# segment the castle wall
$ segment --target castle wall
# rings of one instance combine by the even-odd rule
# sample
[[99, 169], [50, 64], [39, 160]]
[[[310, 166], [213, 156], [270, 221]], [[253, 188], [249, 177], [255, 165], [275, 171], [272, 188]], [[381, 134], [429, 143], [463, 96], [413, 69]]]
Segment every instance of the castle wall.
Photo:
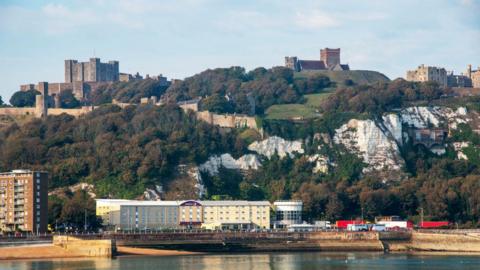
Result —
[[190, 110], [196, 112], [198, 112], [198, 103], [178, 103], [179, 107], [183, 109], [185, 111]]
[[15, 116], [26, 115], [35, 115], [36, 110], [35, 107], [24, 107], [20, 108], [14, 107], [8, 107], [4, 108], [0, 108], [0, 115], [11, 115]]
[[53, 108], [49, 108], [47, 114], [50, 115], [59, 115], [64, 113], [70, 115], [75, 116], [73, 117], [78, 117], [82, 115], [90, 112], [94, 110], [96, 108], [92, 106], [84, 106], [80, 108], [71, 109]]
[[[243, 115], [219, 114], [212, 113], [208, 111], [201, 111], [196, 113], [198, 119], [206, 122], [212, 125], [216, 125], [221, 127], [232, 128], [243, 128], [245, 127], [259, 130], [254, 117], [247, 116]], [[181, 108], [185, 110], [187, 109]]]

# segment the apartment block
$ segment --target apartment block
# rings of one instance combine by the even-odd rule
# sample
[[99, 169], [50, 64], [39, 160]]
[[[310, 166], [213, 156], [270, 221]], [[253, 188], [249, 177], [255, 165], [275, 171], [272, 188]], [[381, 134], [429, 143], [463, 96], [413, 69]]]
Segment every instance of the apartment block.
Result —
[[21, 231], [35, 233], [43, 233], [47, 231], [48, 221], [48, 176], [47, 172], [23, 170], [14, 170], [10, 172], [0, 173], [0, 231], [5, 232], [10, 232]]

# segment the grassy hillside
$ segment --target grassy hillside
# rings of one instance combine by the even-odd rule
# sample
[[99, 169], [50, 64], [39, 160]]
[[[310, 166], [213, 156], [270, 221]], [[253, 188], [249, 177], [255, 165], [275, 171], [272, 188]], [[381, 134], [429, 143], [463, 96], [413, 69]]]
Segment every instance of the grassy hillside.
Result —
[[282, 104], [274, 105], [268, 108], [266, 112], [266, 119], [279, 120], [292, 119], [296, 119], [300, 118], [303, 119], [307, 119], [321, 116], [316, 112], [316, 111], [323, 99], [329, 96], [336, 88], [328, 88], [325, 92], [314, 94], [310, 94], [302, 96], [307, 100], [304, 104]]
[[[337, 89], [335, 87], [325, 89], [322, 93], [314, 94], [308, 94], [303, 96], [306, 100], [306, 102], [302, 104], [287, 104], [273, 105], [266, 110], [266, 119], [275, 119], [279, 120], [300, 118], [305, 119], [317, 117], [320, 115], [315, 110], [320, 106], [321, 101]], [[341, 71], [328, 71], [303, 71], [294, 73], [294, 79], [307, 78], [320, 75], [328, 76], [331, 81], [335, 82], [336, 87], [344, 86], [346, 80], [350, 80], [355, 84], [359, 85], [364, 84], [373, 84], [379, 82], [388, 82], [391, 80], [380, 72], [363, 70]]]
[[346, 80], [352, 80], [356, 84], [370, 84], [378, 82], [387, 82], [391, 80], [382, 73], [374, 71], [362, 70], [337, 71], [320, 70], [322, 71], [303, 71], [294, 73], [295, 78], [309, 77], [316, 75], [324, 75], [329, 77], [331, 81], [337, 82], [337, 85], [343, 85]]

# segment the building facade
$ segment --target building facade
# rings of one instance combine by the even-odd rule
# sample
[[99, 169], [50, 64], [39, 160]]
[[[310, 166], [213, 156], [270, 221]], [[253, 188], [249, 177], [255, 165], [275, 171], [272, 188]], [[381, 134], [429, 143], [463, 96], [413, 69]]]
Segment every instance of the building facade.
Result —
[[111, 82], [119, 80], [119, 61], [110, 61], [107, 63], [102, 63], [99, 58], [90, 58], [88, 62], [79, 62], [76, 60], [65, 60], [65, 82], [69, 83], [76, 82]]
[[340, 57], [340, 48], [334, 49], [329, 48], [325, 48], [320, 50], [320, 60], [301, 60], [295, 56], [291, 57], [287, 56], [285, 58], [285, 67], [292, 69], [298, 72], [305, 70], [328, 70], [337, 71], [348, 70], [350, 69], [348, 64], [341, 64]]
[[96, 199], [96, 214], [102, 218], [104, 226], [110, 230], [140, 230], [147, 229], [151, 230], [171, 228], [185, 228], [226, 229], [236, 230], [247, 229], [266, 229], [270, 228], [270, 212], [271, 206], [268, 201], [198, 201], [194, 200], [180, 201], [146, 201], [124, 200]]
[[180, 203], [177, 201], [144, 201], [97, 199], [96, 202], [96, 215], [102, 218], [103, 224], [108, 230], [118, 230], [125, 231], [150, 229], [151, 230], [158, 230], [175, 228], [179, 228], [179, 207]]
[[274, 201], [273, 207], [275, 214], [275, 219], [273, 223], [274, 228], [283, 228], [290, 225], [295, 224], [301, 224], [302, 220], [303, 202], [301, 201]]
[[248, 229], [266, 229], [270, 228], [270, 210], [271, 204], [267, 201], [202, 201], [203, 209], [203, 223], [202, 227], [208, 229], [223, 229], [221, 230], [229, 229], [233, 230]]
[[443, 68], [428, 66], [422, 64], [416, 68], [418, 69], [407, 71], [406, 76], [406, 80], [409, 81], [420, 82], [424, 82], [431, 81], [436, 82], [443, 87], [447, 87], [448, 83], [447, 75], [447, 71]]
[[477, 68], [477, 70], [472, 70], [472, 66], [470, 65], [468, 65], [466, 75], [471, 81], [472, 87], [476, 88], [480, 88], [480, 67]]
[[14, 170], [10, 172], [0, 173], [0, 231], [5, 232], [9, 232], [22, 231], [34, 233], [43, 233], [47, 231], [48, 221], [48, 176], [47, 172], [23, 170]]

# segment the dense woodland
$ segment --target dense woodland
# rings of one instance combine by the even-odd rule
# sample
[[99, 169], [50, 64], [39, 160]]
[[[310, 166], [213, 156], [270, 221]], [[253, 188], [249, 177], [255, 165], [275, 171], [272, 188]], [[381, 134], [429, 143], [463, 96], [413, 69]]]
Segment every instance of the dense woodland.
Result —
[[[50, 116], [44, 120], [37, 119], [23, 125], [14, 125], [0, 129], [0, 169], [6, 171], [16, 168], [42, 169], [50, 172], [50, 188], [54, 189], [81, 182], [94, 183], [97, 196], [103, 198], [134, 198], [142, 194], [145, 188], [161, 185], [169, 191], [179, 192], [166, 194], [166, 199], [185, 199], [193, 194], [191, 184], [178, 174], [178, 165], [192, 165], [204, 163], [213, 154], [230, 153], [236, 158], [248, 152], [247, 145], [260, 136], [256, 131], [245, 129], [224, 130], [197, 120], [193, 114], [184, 112], [173, 103], [162, 106], [132, 106], [122, 109], [113, 105], [107, 105], [113, 98], [125, 102], [138, 102], [140, 97], [165, 94], [166, 100], [177, 101], [204, 96], [201, 106], [216, 112], [251, 113], [252, 97], [258, 115], [272, 104], [303, 102], [303, 94], [320, 92], [333, 84], [324, 76], [303, 79], [294, 78], [290, 70], [283, 68], [264, 69], [259, 68], [249, 72], [238, 68], [208, 70], [165, 89], [152, 80], [113, 84], [92, 94], [94, 104], [105, 104], [86, 116], [76, 119], [68, 115]], [[480, 226], [480, 136], [463, 124], [448, 140], [469, 141], [471, 145], [465, 152], [470, 160], [457, 160], [453, 149], [447, 149], [447, 154], [438, 157], [425, 149], [407, 144], [401, 148], [406, 163], [404, 180], [383, 182], [377, 173], [362, 173], [365, 164], [355, 155], [348, 152], [342, 146], [313, 140], [314, 134], [323, 133], [332, 136], [336, 128], [352, 118], [376, 118], [383, 112], [415, 104], [467, 104], [471, 108], [479, 108], [480, 100], [474, 97], [460, 99], [451, 97], [450, 92], [430, 83], [420, 84], [397, 80], [392, 82], [365, 86], [353, 85], [338, 88], [319, 108], [323, 116], [301, 122], [261, 120], [266, 135], [277, 135], [287, 139], [304, 139], [306, 154], [318, 153], [321, 144], [321, 154], [328, 155], [334, 164], [326, 174], [312, 174], [312, 164], [303, 156], [263, 159], [261, 168], [257, 171], [241, 172], [222, 168], [218, 176], [201, 175], [207, 190], [206, 198], [218, 197], [255, 200], [300, 199], [304, 202], [305, 218], [311, 220], [323, 218], [331, 219], [363, 217], [370, 218], [379, 215], [397, 214], [416, 220], [422, 207], [427, 219], [457, 222], [464, 226]], [[83, 192], [66, 192], [62, 195], [50, 197], [50, 221], [83, 224], [76, 217], [82, 205], [93, 213], [93, 201]], [[88, 214], [93, 225], [96, 221], [94, 214]]]

